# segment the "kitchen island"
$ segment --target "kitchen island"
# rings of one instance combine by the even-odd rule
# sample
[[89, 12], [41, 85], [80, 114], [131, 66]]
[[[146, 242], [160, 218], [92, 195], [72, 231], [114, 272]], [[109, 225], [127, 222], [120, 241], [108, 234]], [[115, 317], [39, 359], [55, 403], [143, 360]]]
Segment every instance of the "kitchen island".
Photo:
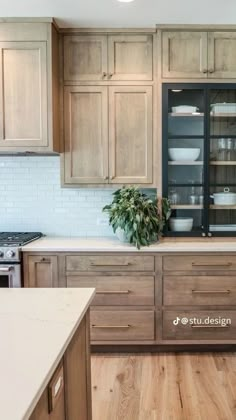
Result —
[[95, 292], [93, 288], [77, 289], [44, 289], [0, 289], [0, 329], [1, 333], [0, 350], [0, 418], [6, 420], [63, 420], [67, 418], [75, 420], [91, 420], [90, 362], [88, 324], [89, 320], [89, 307]]

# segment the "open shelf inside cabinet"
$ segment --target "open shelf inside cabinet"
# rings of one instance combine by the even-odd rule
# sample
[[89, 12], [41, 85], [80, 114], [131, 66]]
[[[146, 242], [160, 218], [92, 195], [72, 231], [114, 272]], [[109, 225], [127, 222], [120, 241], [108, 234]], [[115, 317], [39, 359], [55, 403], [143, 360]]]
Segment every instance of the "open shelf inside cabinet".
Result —
[[[226, 192], [225, 187], [229, 188], [230, 193], [236, 193], [236, 111], [236, 83], [163, 83], [163, 119], [162, 123], [163, 131], [163, 196], [169, 198], [171, 202], [171, 217], [175, 219], [193, 218], [193, 225], [191, 231], [185, 232], [173, 231], [173, 225], [167, 227], [165, 234], [169, 236], [220, 236], [236, 236], [236, 205], [214, 205], [213, 194]], [[191, 153], [185, 149], [199, 148], [200, 152], [196, 160], [192, 160]], [[198, 112], [191, 113], [171, 112], [177, 110], [181, 111], [181, 106], [183, 110], [188, 107], [194, 107]], [[179, 155], [179, 160], [175, 160], [174, 154]], [[183, 149], [178, 152], [169, 149]]]

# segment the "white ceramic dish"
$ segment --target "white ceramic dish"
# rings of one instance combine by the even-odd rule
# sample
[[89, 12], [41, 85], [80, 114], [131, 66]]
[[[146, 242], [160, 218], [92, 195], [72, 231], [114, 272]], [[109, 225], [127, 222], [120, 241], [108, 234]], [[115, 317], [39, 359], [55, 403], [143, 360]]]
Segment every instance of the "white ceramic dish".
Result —
[[218, 232], [225, 231], [234, 231], [235, 233], [236, 229], [236, 225], [210, 225], [209, 228], [209, 230], [213, 232], [218, 231]]
[[236, 113], [236, 103], [216, 103], [211, 105], [211, 111], [214, 113]]
[[175, 113], [193, 113], [198, 111], [198, 108], [195, 106], [184, 105], [180, 105], [178, 106], [172, 107], [172, 112]]
[[169, 158], [173, 161], [196, 161], [198, 158], [200, 154], [200, 148], [169, 148], [168, 150]]
[[171, 231], [179, 232], [186, 231], [191, 231], [193, 226], [193, 218], [182, 217], [178, 217], [174, 218], [170, 218], [169, 222]]
[[216, 205], [236, 205], [236, 193], [231, 193], [229, 188], [227, 186], [225, 189], [224, 187], [224, 192], [216, 193], [213, 194], [209, 197], [213, 198], [215, 206]]

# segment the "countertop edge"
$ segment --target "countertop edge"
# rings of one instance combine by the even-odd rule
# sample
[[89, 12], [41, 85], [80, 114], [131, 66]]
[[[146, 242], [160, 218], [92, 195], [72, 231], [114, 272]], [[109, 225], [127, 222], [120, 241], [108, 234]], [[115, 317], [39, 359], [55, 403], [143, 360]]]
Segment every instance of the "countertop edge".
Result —
[[80, 315], [77, 320], [68, 337], [57, 356], [47, 375], [44, 380], [40, 385], [37, 393], [31, 404], [22, 418], [22, 420], [28, 420], [30, 415], [32, 414], [43, 393], [49, 382], [67, 348], [69, 344], [80, 324], [92, 301], [94, 296], [95, 296], [95, 289], [93, 288], [88, 288], [86, 289], [91, 289], [91, 295], [88, 301]]

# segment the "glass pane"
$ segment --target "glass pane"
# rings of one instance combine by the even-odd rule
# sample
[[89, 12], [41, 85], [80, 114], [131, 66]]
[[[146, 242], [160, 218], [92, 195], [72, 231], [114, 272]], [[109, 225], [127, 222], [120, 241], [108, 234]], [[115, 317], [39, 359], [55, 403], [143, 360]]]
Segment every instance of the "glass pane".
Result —
[[204, 132], [204, 96], [202, 90], [183, 89], [183, 90], [173, 89], [169, 90], [168, 105], [168, 136], [203, 136]]
[[0, 288], [8, 288], [9, 286], [9, 277], [6, 275], [1, 275], [0, 278]]
[[215, 89], [210, 91], [210, 132], [211, 136], [222, 137], [230, 137], [236, 135], [236, 89]]
[[211, 209], [210, 211], [209, 224], [209, 228], [210, 232], [232, 232], [236, 233], [236, 209]]
[[203, 230], [203, 211], [199, 209], [174, 209], [173, 208], [171, 217], [169, 221], [168, 228], [169, 232], [178, 233], [183, 233], [187, 235], [189, 233], [198, 232]]
[[187, 207], [191, 206], [199, 208], [203, 208], [204, 197], [203, 194], [203, 187], [199, 186], [196, 186], [192, 180], [189, 180], [189, 186], [179, 187], [181, 186], [176, 186], [174, 183], [168, 187], [168, 197], [171, 203], [173, 209], [174, 208], [183, 207]]

